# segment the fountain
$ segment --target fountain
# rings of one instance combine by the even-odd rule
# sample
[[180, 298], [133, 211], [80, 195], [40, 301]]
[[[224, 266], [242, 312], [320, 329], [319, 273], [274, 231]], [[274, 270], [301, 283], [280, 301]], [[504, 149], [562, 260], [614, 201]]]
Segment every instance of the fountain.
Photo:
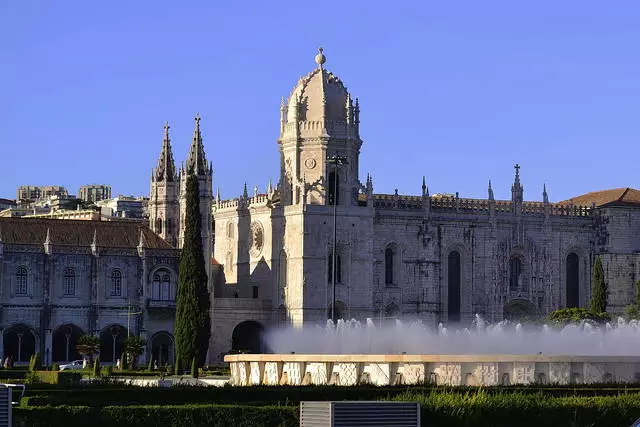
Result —
[[433, 383], [439, 385], [498, 385], [527, 384], [630, 383], [640, 381], [640, 322], [634, 320], [626, 322], [622, 319], [599, 326], [586, 321], [559, 328], [518, 324], [507, 321], [489, 324], [477, 314], [471, 327], [455, 329], [444, 327], [431, 328], [418, 321], [406, 323], [398, 321], [382, 326], [369, 319], [363, 324], [356, 320], [328, 322], [326, 326], [307, 327], [303, 329], [276, 329], [267, 333], [265, 340], [272, 353], [227, 355], [224, 359], [231, 365], [232, 383], [236, 385], [269, 384], [309, 385], [314, 384], [354, 385], [363, 383], [389, 385]]

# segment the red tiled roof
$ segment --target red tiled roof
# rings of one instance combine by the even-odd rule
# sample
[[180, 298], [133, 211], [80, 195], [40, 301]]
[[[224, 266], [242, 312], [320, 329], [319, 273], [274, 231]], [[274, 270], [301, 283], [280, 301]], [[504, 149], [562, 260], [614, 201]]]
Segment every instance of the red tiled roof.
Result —
[[558, 204], [570, 204], [587, 206], [593, 203], [598, 207], [608, 205], [635, 205], [640, 206], [640, 191], [632, 188], [626, 187], [628, 188], [618, 188], [592, 192], [560, 202]]
[[40, 245], [45, 242], [48, 229], [50, 236], [51, 245], [88, 246], [92, 244], [95, 230], [98, 247], [131, 248], [138, 248], [141, 230], [144, 237], [144, 247], [154, 249], [172, 249], [171, 245], [153, 232], [146, 224], [142, 224], [138, 221], [84, 221], [42, 218], [0, 218], [0, 235], [4, 243], [13, 244], [31, 244]]

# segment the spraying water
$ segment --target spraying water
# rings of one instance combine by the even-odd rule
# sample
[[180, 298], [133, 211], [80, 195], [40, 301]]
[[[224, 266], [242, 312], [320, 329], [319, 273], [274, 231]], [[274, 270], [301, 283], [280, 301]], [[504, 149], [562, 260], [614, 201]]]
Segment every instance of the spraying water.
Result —
[[635, 320], [627, 322], [621, 318], [603, 325], [596, 325], [587, 321], [557, 329], [548, 325], [536, 326], [505, 321], [489, 324], [477, 314], [471, 327], [453, 329], [445, 327], [441, 324], [434, 328], [425, 325], [420, 321], [405, 323], [398, 320], [392, 325], [378, 326], [369, 318], [364, 324], [355, 320], [339, 320], [335, 325], [330, 319], [325, 326], [314, 326], [301, 329], [277, 329], [268, 332], [265, 340], [270, 352], [277, 353], [322, 354], [493, 354], [516, 355], [520, 354], [571, 355], [640, 355], [640, 322]]

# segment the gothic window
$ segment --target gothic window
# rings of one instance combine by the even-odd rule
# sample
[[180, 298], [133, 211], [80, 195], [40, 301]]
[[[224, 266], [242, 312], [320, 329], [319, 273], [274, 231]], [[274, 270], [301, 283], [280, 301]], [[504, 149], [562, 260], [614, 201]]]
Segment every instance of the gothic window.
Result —
[[451, 322], [456, 322], [460, 321], [461, 305], [461, 258], [460, 253], [456, 251], [449, 252], [448, 261], [448, 320]]
[[519, 290], [522, 285], [521, 280], [522, 266], [522, 262], [520, 258], [515, 256], [510, 259], [510, 281], [509, 288], [511, 291], [515, 291]]
[[[328, 283], [333, 283], [334, 278], [333, 275], [334, 274], [333, 269], [333, 252], [330, 251], [328, 261]], [[336, 264], [337, 266], [335, 274], [335, 283], [341, 283], [341, 258], [340, 254], [336, 254]]]
[[258, 286], [253, 286], [252, 289], [252, 297], [255, 299], [257, 299], [259, 295], [259, 290]]
[[328, 205], [340, 204], [339, 197], [339, 180], [340, 179], [336, 180], [336, 173], [337, 172], [333, 171], [329, 173], [328, 186]]
[[27, 295], [28, 288], [27, 285], [27, 281], [28, 275], [26, 267], [18, 267], [16, 270], [16, 295]]
[[76, 294], [75, 272], [73, 268], [66, 268], [63, 275], [64, 277], [64, 281], [63, 294], [67, 296], [72, 296]]
[[394, 267], [395, 259], [396, 255], [393, 246], [388, 246], [385, 250], [385, 285], [390, 286], [398, 283], [395, 279], [394, 272]]
[[579, 307], [579, 259], [578, 255], [572, 252], [567, 256], [566, 263], [566, 282], [567, 306], [568, 308]]
[[173, 292], [172, 294], [171, 289], [171, 284], [169, 271], [165, 269], [160, 269], [155, 273], [153, 277], [152, 288], [152, 299], [162, 301], [170, 301], [174, 300]]
[[122, 295], [122, 275], [120, 271], [116, 269], [114, 269], [111, 274], [111, 296], [116, 296], [118, 297]]
[[280, 253], [279, 268], [278, 275], [279, 273], [279, 297], [282, 302], [285, 298], [285, 291], [284, 291], [287, 286], [288, 273], [287, 268], [288, 270], [287, 263], [287, 256], [286, 251], [282, 250]]
[[233, 256], [231, 252], [228, 252], [226, 256], [225, 264], [225, 268], [227, 272], [232, 272], [233, 270]]
[[155, 229], [158, 234], [162, 233], [162, 220], [161, 218], [157, 218], [155, 222]]
[[232, 221], [230, 221], [227, 225], [227, 237], [231, 239], [234, 237], [234, 225]]

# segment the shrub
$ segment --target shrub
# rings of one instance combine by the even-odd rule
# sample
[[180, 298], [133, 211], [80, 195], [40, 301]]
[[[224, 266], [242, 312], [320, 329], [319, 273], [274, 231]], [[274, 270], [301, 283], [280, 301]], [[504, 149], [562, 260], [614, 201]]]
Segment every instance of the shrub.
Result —
[[31, 356], [28, 369], [31, 373], [31, 371], [39, 370], [40, 368], [40, 356], [39, 352], [37, 352]]
[[100, 377], [101, 371], [100, 366], [100, 362], [99, 357], [97, 357], [94, 362], [93, 371], [93, 377], [98, 378]]
[[78, 372], [54, 371], [45, 371], [40, 370], [36, 371], [30, 371], [25, 379], [25, 384], [53, 384], [65, 386], [77, 385], [82, 377], [82, 374]]
[[51, 366], [51, 371], [59, 371], [59, 365], [57, 363], [53, 363]]
[[547, 316], [546, 320], [556, 326], [564, 326], [570, 323], [578, 323], [584, 320], [591, 321], [597, 323], [603, 323], [611, 320], [611, 316], [607, 313], [593, 313], [592, 311], [582, 308], [566, 308], [553, 311]]

